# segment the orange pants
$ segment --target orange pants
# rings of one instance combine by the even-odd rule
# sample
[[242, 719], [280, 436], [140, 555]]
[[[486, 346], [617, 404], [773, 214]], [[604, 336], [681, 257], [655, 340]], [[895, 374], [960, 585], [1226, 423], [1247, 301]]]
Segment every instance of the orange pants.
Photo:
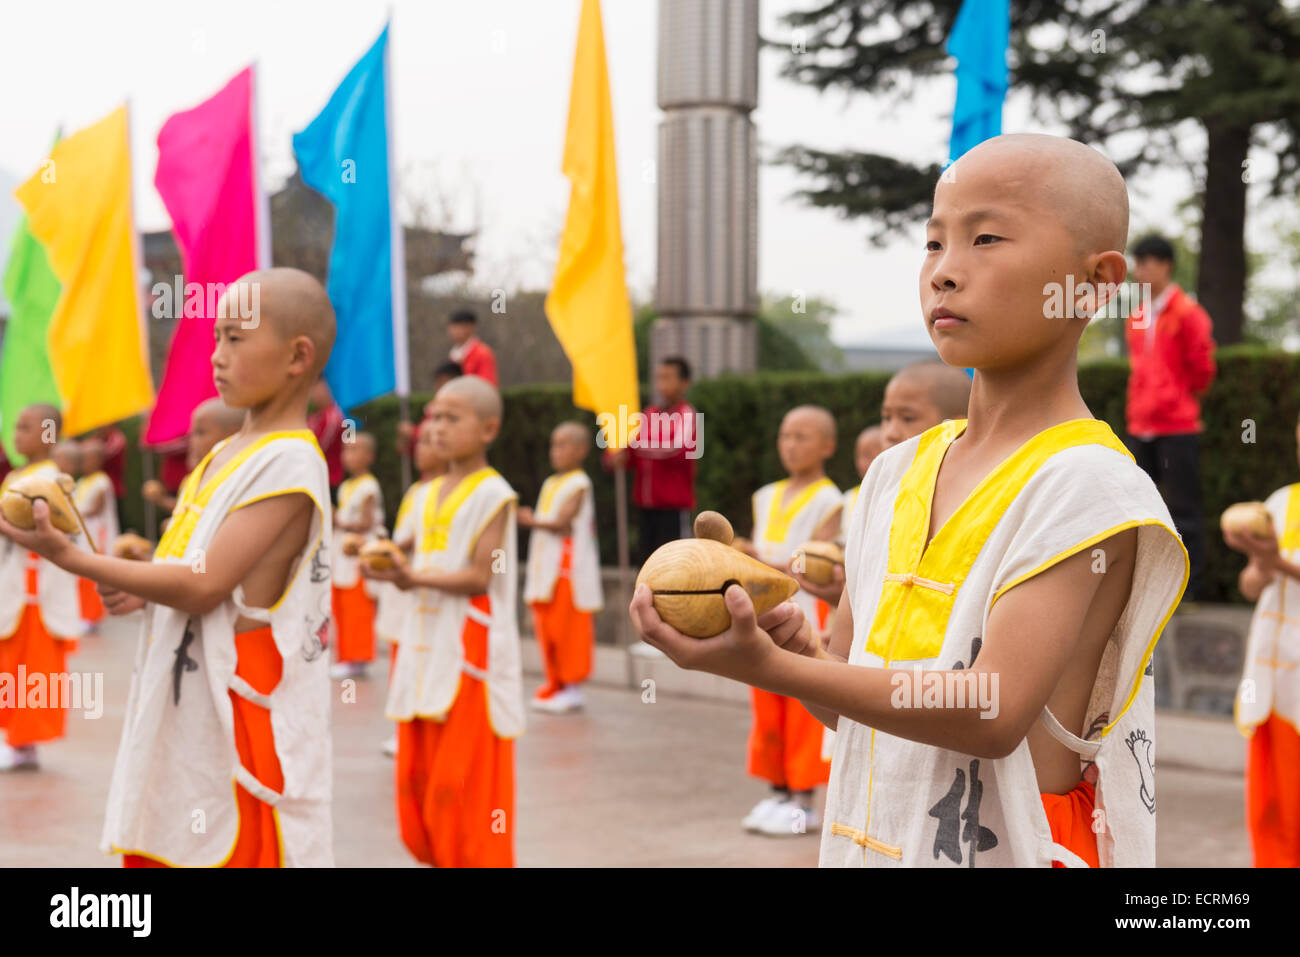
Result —
[[[822, 760], [821, 754], [824, 726], [806, 710], [797, 699], [751, 688], [753, 721], [748, 744], [748, 773], [794, 791], [806, 791], [829, 781], [830, 762]], [[823, 630], [830, 611], [828, 603], [819, 599], [816, 603], [818, 628]]]
[[[514, 862], [512, 829], [514, 825], [513, 741], [496, 737], [489, 722], [486, 685], [467, 673], [461, 673], [458, 696], [442, 722], [420, 718], [398, 723], [398, 749], [396, 757], [396, 798], [399, 827], [404, 844], [419, 861], [441, 867], [512, 867]], [[485, 670], [487, 661], [487, 628], [467, 617], [462, 633], [466, 662]], [[487, 595], [475, 596], [470, 603], [486, 612], [491, 611]]]
[[545, 688], [556, 690], [565, 685], [583, 682], [590, 675], [594, 642], [593, 616], [591, 612], [578, 610], [574, 605], [570, 575], [572, 563], [572, 539], [566, 538], [563, 545], [560, 573], [556, 581], [551, 601], [529, 603], [533, 614], [534, 628], [542, 655], [547, 681]]
[[1272, 712], [1266, 721], [1255, 728], [1249, 741], [1246, 768], [1246, 790], [1247, 816], [1256, 867], [1300, 867], [1300, 736], [1296, 728]]
[[365, 591], [366, 582], [363, 578], [350, 588], [332, 587], [332, 612], [337, 626], [338, 638], [338, 662], [368, 662], [374, 660], [376, 652], [374, 628], [375, 603]]
[[[1096, 833], [1093, 829], [1093, 813], [1095, 806], [1095, 787], [1082, 779], [1071, 791], [1063, 795], [1044, 793], [1040, 795], [1048, 820], [1053, 841], [1071, 851], [1094, 868], [1100, 867]], [[1062, 862], [1053, 862], [1053, 867], [1066, 867]]]
[[95, 583], [89, 579], [78, 578], [78, 586], [80, 609], [80, 615], [83, 621], [98, 622], [104, 617], [105, 611], [102, 601], [96, 589]]
[[[39, 607], [34, 601], [37, 590], [37, 572], [34, 553], [29, 553], [25, 585], [29, 603], [25, 606], [16, 629], [9, 637], [0, 640], [0, 675], [7, 675], [15, 696], [14, 707], [0, 707], [0, 728], [5, 731], [7, 745], [17, 748], [60, 738], [65, 733], [66, 705], [60, 701], [58, 707], [52, 707], [50, 680], [67, 671], [66, 656], [77, 650], [77, 641], [54, 638], [45, 628]], [[28, 688], [18, 682], [19, 666], [23, 666], [26, 678], [39, 674], [45, 683], [46, 697], [43, 707], [26, 707]]]
[[[229, 858], [220, 866], [228, 868], [254, 867], [271, 868], [283, 866], [278, 825], [272, 807], [256, 798], [237, 782], [235, 786], [239, 821], [236, 844]], [[261, 783], [279, 793], [284, 786], [282, 770], [276, 753], [269, 710], [228, 691], [233, 708], [235, 742], [240, 761]], [[276, 648], [270, 627], [235, 635], [237, 655], [236, 673], [261, 693], [269, 695], [281, 679], [282, 660]], [[124, 854], [124, 867], [167, 867], [164, 863], [142, 855]]]

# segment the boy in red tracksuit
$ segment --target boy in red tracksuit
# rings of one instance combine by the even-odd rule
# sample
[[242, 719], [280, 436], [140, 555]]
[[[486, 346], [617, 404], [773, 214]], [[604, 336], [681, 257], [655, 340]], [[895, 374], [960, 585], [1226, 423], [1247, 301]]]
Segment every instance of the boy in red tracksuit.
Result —
[[1216, 373], [1211, 320], [1205, 310], [1173, 281], [1174, 248], [1160, 236], [1149, 236], [1134, 246], [1136, 280], [1150, 289], [1150, 301], [1129, 316], [1126, 339], [1131, 365], [1127, 402], [1128, 445], [1137, 462], [1162, 489], [1164, 499], [1189, 554], [1190, 578], [1185, 597], [1194, 601], [1200, 596], [1205, 550], [1205, 533], [1199, 481], [1199, 433], [1203, 430], [1199, 399], [1208, 389]]

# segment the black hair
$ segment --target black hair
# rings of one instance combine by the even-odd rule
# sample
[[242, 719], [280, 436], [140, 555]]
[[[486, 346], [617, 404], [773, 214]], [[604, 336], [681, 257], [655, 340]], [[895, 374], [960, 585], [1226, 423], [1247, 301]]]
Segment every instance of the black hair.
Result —
[[471, 309], [461, 309], [453, 312], [449, 318], [449, 323], [454, 324], [476, 324], [476, 315]]
[[434, 371], [434, 377], [447, 376], [454, 378], [462, 376], [464, 373], [462, 366], [458, 363], [453, 361], [446, 361], [437, 366]]
[[1139, 260], [1147, 258], [1153, 258], [1173, 264], [1175, 256], [1175, 251], [1173, 245], [1163, 237], [1153, 234], [1142, 239], [1134, 246], [1134, 259]]
[[659, 363], [661, 365], [671, 365], [675, 367], [682, 380], [687, 382], [691, 382], [691, 371], [690, 366], [685, 358], [678, 356], [662, 358]]

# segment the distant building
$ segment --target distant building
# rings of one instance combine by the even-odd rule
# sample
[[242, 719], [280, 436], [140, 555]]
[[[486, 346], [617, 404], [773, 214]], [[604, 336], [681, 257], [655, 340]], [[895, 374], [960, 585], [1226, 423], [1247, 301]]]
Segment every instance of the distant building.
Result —
[[914, 362], [938, 360], [939, 356], [936, 350], [924, 347], [854, 345], [842, 347], [845, 362], [844, 371], [855, 372], [894, 372]]

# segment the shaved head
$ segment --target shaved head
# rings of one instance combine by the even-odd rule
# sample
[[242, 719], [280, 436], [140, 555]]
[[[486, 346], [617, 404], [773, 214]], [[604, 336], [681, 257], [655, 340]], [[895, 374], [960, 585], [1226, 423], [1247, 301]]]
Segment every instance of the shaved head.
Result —
[[965, 418], [968, 412], [972, 382], [965, 372], [947, 365], [941, 361], [930, 360], [911, 364], [898, 371], [891, 381], [903, 382], [923, 390], [943, 418], [950, 419]]
[[556, 426], [552, 433], [553, 437], [562, 437], [574, 443], [578, 447], [585, 451], [590, 451], [592, 441], [590, 430], [578, 422], [567, 421]]
[[32, 417], [38, 422], [52, 421], [57, 432], [62, 433], [62, 418], [60, 410], [56, 406], [45, 403], [35, 403], [24, 408], [21, 413]]
[[[335, 341], [336, 321], [333, 307], [324, 288], [313, 276], [299, 269], [278, 267], [246, 273], [223, 294], [219, 317], [240, 317], [236, 303], [255, 303], [257, 321], [265, 320], [285, 341], [301, 336], [309, 338], [315, 347], [311, 376], [316, 377], [324, 368]], [[245, 291], [237, 288], [243, 286], [251, 287]]]
[[821, 406], [807, 404], [793, 408], [787, 412], [785, 418], [788, 420], [796, 416], [807, 421], [827, 438], [833, 441], [837, 438], [837, 431], [835, 419], [830, 412]]
[[192, 425], [205, 424], [225, 434], [232, 434], [242, 427], [247, 410], [230, 407], [218, 396], [205, 401], [195, 408], [191, 418]]
[[1080, 252], [1086, 254], [1126, 249], [1129, 223], [1129, 198], [1123, 178], [1116, 166], [1100, 152], [1078, 141], [1044, 134], [1020, 133], [1001, 135], [982, 142], [963, 155], [942, 177], [960, 178], [964, 173], [993, 168], [1006, 171], [1014, 186], [1015, 199], [1050, 212], [1061, 220], [1075, 241]]
[[377, 447], [375, 438], [372, 433], [364, 432], [357, 432], [354, 436], [353, 441], [359, 446], [365, 449], [373, 455], [376, 451]]
[[437, 397], [455, 398], [465, 402], [480, 420], [495, 419], [499, 421], [503, 416], [503, 404], [498, 390], [483, 378], [475, 375], [465, 375], [450, 380], [438, 390]]

